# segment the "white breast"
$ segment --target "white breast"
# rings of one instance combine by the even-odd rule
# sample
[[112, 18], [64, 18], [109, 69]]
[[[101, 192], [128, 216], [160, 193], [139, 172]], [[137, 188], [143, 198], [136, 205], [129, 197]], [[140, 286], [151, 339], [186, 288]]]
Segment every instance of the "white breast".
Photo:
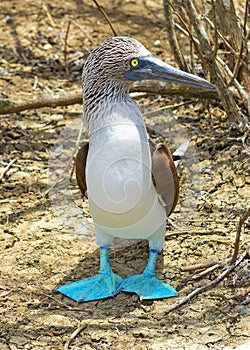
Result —
[[114, 122], [113, 116], [109, 117], [112, 123], [106, 124], [91, 134], [90, 141], [90, 147], [87, 161], [86, 172], [86, 177], [89, 202], [91, 211], [95, 224], [105, 232], [114, 236], [118, 236], [126, 238], [146, 238], [154, 232], [165, 219], [165, 212], [159, 203], [157, 194], [152, 183], [151, 170], [151, 157], [146, 130], [144, 123], [132, 120], [123, 115], [123, 118], [120, 118]]

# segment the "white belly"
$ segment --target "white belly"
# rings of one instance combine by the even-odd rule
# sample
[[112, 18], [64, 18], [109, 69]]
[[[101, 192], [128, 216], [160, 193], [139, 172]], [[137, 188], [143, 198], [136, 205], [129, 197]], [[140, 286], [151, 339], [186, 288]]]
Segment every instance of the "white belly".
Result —
[[91, 140], [86, 169], [86, 176], [90, 209], [95, 225], [98, 230], [110, 235], [125, 238], [147, 238], [159, 229], [165, 221], [165, 211], [158, 201], [158, 197], [152, 182], [151, 173], [151, 157], [148, 143], [146, 135], [143, 130], [134, 125], [120, 125], [104, 133], [97, 135]]

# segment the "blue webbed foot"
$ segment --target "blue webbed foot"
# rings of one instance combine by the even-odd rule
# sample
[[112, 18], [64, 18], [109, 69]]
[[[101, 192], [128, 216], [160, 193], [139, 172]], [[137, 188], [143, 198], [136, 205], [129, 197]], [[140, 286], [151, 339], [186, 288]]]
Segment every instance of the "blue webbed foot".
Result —
[[100, 248], [100, 272], [95, 276], [91, 277], [61, 286], [56, 288], [56, 290], [74, 300], [78, 302], [83, 302], [101, 299], [111, 297], [119, 293], [118, 286], [122, 283], [123, 279], [118, 275], [113, 272], [110, 266], [108, 255], [109, 249], [107, 248]]
[[117, 286], [121, 283], [123, 279], [119, 276], [115, 274], [111, 270], [111, 274], [104, 274], [100, 273], [94, 276], [58, 287], [55, 289], [58, 291], [72, 299], [78, 302], [82, 302], [96, 300], [111, 297], [119, 293], [119, 290], [117, 290]]
[[177, 296], [178, 294], [174, 288], [167, 284], [161, 281], [154, 276], [150, 276], [143, 273], [144, 274], [134, 275], [127, 278], [121, 283], [120, 287], [121, 291], [128, 292], [132, 292], [137, 294], [142, 300], [155, 299], [159, 299]]
[[159, 299], [173, 297], [178, 295], [177, 291], [172, 287], [156, 278], [154, 273], [157, 256], [158, 252], [150, 249], [150, 254], [147, 266], [142, 274], [134, 275], [124, 279], [120, 286], [120, 290], [126, 292], [132, 292], [137, 294], [142, 300], [155, 299]]

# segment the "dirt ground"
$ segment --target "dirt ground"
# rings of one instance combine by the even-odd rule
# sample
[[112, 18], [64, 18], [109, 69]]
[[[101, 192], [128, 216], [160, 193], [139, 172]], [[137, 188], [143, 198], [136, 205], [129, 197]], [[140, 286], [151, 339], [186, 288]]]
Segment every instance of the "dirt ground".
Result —
[[[232, 255], [238, 220], [246, 210], [249, 197], [249, 136], [228, 125], [225, 115], [218, 105], [194, 99], [184, 100], [144, 94], [133, 94], [145, 114], [145, 119], [151, 138], [167, 141], [173, 151], [185, 137], [191, 141], [187, 159], [180, 167], [181, 191], [179, 204], [167, 225], [166, 241], [157, 266], [157, 277], [169, 281], [179, 292], [179, 298], [142, 303], [136, 295], [121, 293], [114, 298], [98, 301], [78, 304], [54, 291], [55, 286], [96, 274], [99, 266], [99, 252], [94, 240], [91, 217], [88, 212], [87, 200], [83, 203], [73, 174], [70, 181], [71, 167], [70, 158], [73, 153], [81, 122], [82, 106], [46, 108], [1, 116], [0, 185], [1, 228], [0, 244], [1, 250], [0, 315], [0, 349], [136, 349], [157, 349], [195, 350], [220, 349], [231, 350], [245, 343], [245, 349], [250, 349], [249, 260], [244, 259], [241, 264], [220, 283], [199, 295], [178, 309], [167, 313], [172, 304], [197, 288], [215, 279], [223, 271], [220, 267], [203, 276], [199, 276], [200, 270], [191, 271], [190, 266], [228, 258]], [[0, 99], [26, 100], [32, 97], [66, 93], [81, 87], [81, 66], [89, 51], [111, 34], [109, 28], [92, 2], [77, 0], [61, 1], [47, 1], [47, 9], [42, 1], [2, 0], [0, 6]], [[140, 40], [156, 55], [171, 62], [160, 2], [138, 0], [123, 1], [101, 1], [119, 34], [132, 36]], [[147, 242], [117, 242], [111, 249], [111, 263], [115, 272], [124, 277], [144, 270], [148, 255]], [[67, 44], [69, 76], [65, 73], [64, 56], [65, 37], [69, 18], [73, 20], [70, 27]], [[242, 228], [240, 254], [249, 243], [249, 221]], [[164, 111], [156, 111], [162, 106], [171, 106]], [[61, 174], [67, 174], [60, 183]], [[83, 131], [82, 140], [87, 136]]]

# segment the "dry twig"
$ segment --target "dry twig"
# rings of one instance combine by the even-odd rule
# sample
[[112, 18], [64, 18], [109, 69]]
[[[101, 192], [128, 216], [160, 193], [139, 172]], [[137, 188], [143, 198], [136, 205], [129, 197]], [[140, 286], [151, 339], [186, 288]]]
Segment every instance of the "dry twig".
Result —
[[231, 265], [232, 263], [233, 265], [237, 258], [239, 250], [240, 237], [241, 233], [241, 229], [243, 224], [247, 219], [250, 215], [250, 208], [248, 208], [248, 209], [244, 215], [240, 218], [237, 228], [235, 241], [234, 246], [234, 250], [233, 255], [231, 261]]
[[[218, 36], [223, 42], [229, 51], [238, 59], [239, 59], [241, 64], [245, 66], [246, 70], [247, 69], [247, 65], [246, 64], [235, 50], [228, 41], [217, 28], [217, 32]], [[203, 14], [202, 16], [213, 30], [215, 30], [215, 26], [211, 20], [210, 20], [206, 14]], [[176, 24], [176, 28], [178, 28], [184, 35], [188, 35], [184, 31], [180, 26]]]
[[211, 49], [211, 46], [209, 42], [207, 34], [199, 19], [197, 11], [192, 0], [187, 0], [185, 8], [191, 20], [200, 43], [200, 47], [204, 57], [206, 57], [206, 66], [210, 73], [212, 79], [215, 83], [218, 89], [218, 91], [221, 101], [229, 119], [230, 120], [236, 122], [240, 122], [238, 112], [238, 108], [233, 97], [229, 92], [226, 84], [219, 70], [213, 57], [213, 53]]
[[218, 261], [214, 261], [203, 263], [192, 265], [185, 266], [180, 269], [183, 271], [190, 271], [201, 270], [205, 268], [209, 268], [212, 267], [217, 264], [221, 266], [226, 264], [227, 263], [232, 259], [230, 258], [226, 258], [228, 259], [223, 259]]
[[69, 72], [67, 58], [67, 41], [70, 27], [71, 21], [69, 18], [68, 22], [65, 36], [64, 45], [64, 63], [66, 74], [69, 75]]
[[[234, 245], [234, 249], [233, 256], [229, 258], [220, 260], [219, 261], [215, 261], [204, 263], [194, 265], [186, 266], [181, 268], [182, 271], [191, 271], [200, 270], [204, 268], [208, 268], [207, 269], [204, 273], [205, 275], [209, 269], [216, 265], [217, 266], [218, 264], [218, 267], [222, 266], [228, 263], [230, 261], [232, 265], [236, 260], [238, 255], [239, 249], [240, 238], [241, 230], [243, 224], [250, 215], [250, 207], [246, 212], [239, 220], [236, 232], [236, 235]], [[203, 271], [202, 273], [201, 271], [201, 277], [202, 275]], [[209, 232], [206, 233], [209, 234]]]
[[[235, 299], [237, 300], [242, 299], [248, 295], [249, 293], [250, 295], [250, 288], [246, 288], [245, 290], [244, 288], [244, 292], [236, 294], [235, 293], [230, 295], [226, 294], [222, 294], [216, 293], [212, 294], [211, 292], [211, 297], [217, 298], [218, 300], [218, 297], [224, 300], [228, 300]], [[244, 300], [246, 301], [241, 302], [241, 305], [245, 305], [249, 303], [250, 300], [248, 299]]]
[[[235, 122], [239, 124], [245, 123], [245, 119], [240, 116], [239, 109], [233, 97], [232, 93], [228, 91], [227, 85], [216, 63], [217, 58], [218, 60], [217, 49], [217, 38], [218, 34], [216, 31], [217, 28], [215, 23], [214, 25], [215, 33], [215, 47], [212, 51], [211, 45], [208, 34], [205, 29], [201, 21], [201, 17], [198, 13], [193, 1], [191, 0], [187, 0], [184, 4], [185, 11], [194, 29], [197, 38], [194, 38], [190, 28], [187, 24], [182, 16], [176, 9], [174, 5], [168, 0], [166, 0], [172, 8], [174, 14], [177, 16], [188, 35], [193, 44], [198, 55], [202, 62], [203, 67], [204, 67], [209, 71], [212, 81], [216, 84], [221, 101], [224, 108], [230, 121]], [[212, 2], [213, 8], [215, 14], [215, 4], [216, 3]], [[215, 61], [214, 56], [217, 56]]]
[[199, 57], [203, 63], [204, 66], [206, 66], [206, 62], [204, 59], [204, 57], [200, 49], [199, 45], [193, 36], [191, 31], [189, 27], [183, 18], [178, 12], [176, 8], [174, 6], [170, 1], [171, 0], [166, 0], [171, 8], [172, 8], [173, 12], [178, 18], [184, 27], [189, 36], [190, 39], [193, 43], [197, 53]]
[[109, 18], [107, 14], [104, 10], [99, 4], [96, 0], [93, 0], [93, 1], [96, 5], [98, 9], [105, 19], [109, 25], [112, 31], [114, 36], [117, 36], [117, 33], [114, 28], [112, 24], [110, 19]]
[[72, 307], [62, 302], [56, 298], [52, 296], [45, 293], [41, 293], [48, 298], [53, 300], [54, 301], [58, 304], [59, 304], [64, 307], [71, 311], [82, 311], [82, 309], [78, 308]]
[[[24, 101], [15, 102], [8, 99], [4, 100], [0, 100], [0, 114], [7, 114], [21, 112], [30, 109], [35, 109], [47, 107], [51, 107], [66, 106], [76, 104], [82, 104], [82, 90], [77, 90], [75, 91], [66, 93], [62, 95], [56, 95], [52, 97], [39, 98], [37, 97], [33, 100], [22, 102]], [[159, 84], [159, 82], [151, 81], [146, 81], [144, 82], [139, 82], [135, 83], [131, 89], [131, 92], [144, 92], [150, 94], [156, 94], [172, 96], [182, 96], [188, 98], [196, 98], [194, 97], [205, 99], [218, 99], [218, 95], [216, 91], [210, 91], [189, 87], [187, 88], [182, 86], [178, 87], [171, 85], [163, 84]]]
[[168, 39], [172, 50], [176, 61], [181, 70], [189, 71], [185, 60], [181, 50], [174, 30], [174, 26], [172, 17], [172, 13], [169, 2], [165, 0], [163, 0], [163, 5], [165, 21], [167, 36], [168, 34]]
[[229, 86], [231, 85], [234, 80], [237, 76], [238, 75], [242, 59], [243, 52], [245, 45], [246, 47], [245, 41], [247, 37], [247, 30], [246, 32], [247, 20], [248, 14], [249, 0], [246, 0], [245, 7], [244, 19], [243, 28], [243, 36], [241, 40], [241, 43], [238, 58], [234, 68], [233, 75], [233, 76], [231, 80], [228, 85]]
[[42, 2], [42, 7], [44, 10], [47, 16], [50, 23], [51, 27], [55, 27], [55, 24], [53, 19], [45, 2]]
[[229, 262], [230, 264], [218, 277], [204, 285], [196, 289], [190, 293], [185, 297], [172, 305], [166, 313], [168, 313], [178, 308], [186, 303], [197, 295], [213, 287], [220, 282], [240, 264], [249, 254], [250, 246], [248, 246], [244, 252], [238, 257], [239, 246], [241, 229], [243, 224], [250, 215], [250, 207], [246, 212], [240, 219], [237, 227], [236, 236], [235, 240], [234, 247], [233, 257], [225, 259], [215, 262], [211, 262], [204, 264], [198, 264], [193, 266], [189, 266], [182, 269], [184, 271], [201, 269], [207, 266], [207, 270], [201, 272], [197, 275], [192, 278], [194, 279], [198, 279], [213, 271], [217, 268], [222, 266]]
[[[235, 86], [238, 92], [238, 95], [232, 91], [230, 92], [233, 96], [240, 97], [245, 106], [247, 105], [247, 98], [248, 100], [247, 94], [244, 90], [243, 88], [234, 76], [234, 74], [230, 69], [228, 65], [217, 55], [216, 54], [215, 59], [223, 69], [225, 73], [229, 78], [231, 81], [233, 80]], [[244, 67], [245, 69], [249, 69], [248, 68], [245, 63], [242, 59], [232, 47], [224, 37], [218, 30], [217, 32], [218, 36], [222, 39], [225, 44], [229, 49], [232, 53], [239, 61]], [[188, 31], [187, 31], [177, 23], [175, 23], [175, 27], [179, 30], [186, 36], [189, 38], [190, 35]], [[216, 29], [214, 25], [209, 18], [205, 15], [203, 15], [203, 18], [208, 22], [212, 29]], [[193, 39], [199, 47], [199, 40], [195, 37], [193, 37]], [[231, 84], [226, 84], [229, 85]]]
[[166, 234], [165, 237], [165, 238], [169, 238], [174, 236], [185, 235], [212, 235], [220, 233], [221, 231], [217, 230], [219, 231], [212, 230], [214, 231], [202, 230], [197, 230], [199, 231], [194, 230], [190, 230], [190, 232], [188, 229], [186, 230], [179, 231], [181, 230], [174, 231], [170, 231], [172, 232]]
[[213, 287], [220, 282], [234, 270], [249, 254], [250, 246], [247, 247], [247, 248], [239, 257], [235, 262], [227, 267], [218, 277], [211, 281], [200, 287], [199, 287], [177, 302], [172, 305], [166, 312], [166, 314], [170, 313], [170, 312], [175, 310], [186, 303], [192, 299], [197, 295]]
[[[169, 105], [163, 106], [164, 107], [160, 107], [151, 111], [143, 113], [143, 116], [151, 115], [158, 112], [171, 109], [173, 110], [185, 105], [188, 105], [194, 102], [191, 100], [187, 100], [189, 101], [184, 101], [182, 102]], [[173, 223], [171, 222], [170, 222], [171, 224]]]
[[4, 100], [0, 100], [0, 114], [4, 114], [15, 113], [23, 111], [30, 109], [34, 109], [46, 107], [68, 106], [69, 105], [82, 103], [82, 93], [80, 90], [75, 92], [61, 95], [56, 95], [52, 97], [48, 97], [36, 98], [33, 100], [16, 102], [8, 100], [10, 99]]
[[12, 166], [16, 161], [18, 159], [13, 159], [13, 161], [12, 159], [4, 169], [0, 178], [1, 181]]
[[[91, 38], [85, 30], [73, 20], [72, 19], [68, 19], [68, 22], [65, 36], [64, 43], [64, 63], [66, 74], [69, 75], [69, 70], [68, 65], [71, 61], [76, 59], [75, 57], [70, 60], [68, 60], [67, 49], [68, 43], [68, 39], [69, 31], [71, 24], [73, 24], [86, 36], [88, 40], [92, 43], [92, 39]], [[77, 56], [79, 57], [83, 57], [83, 54], [81, 54]], [[91, 50], [84, 49], [89, 52]]]
[[212, 5], [214, 20], [214, 44], [215, 42], [214, 47], [215, 45], [214, 50], [212, 56], [213, 59], [215, 59], [217, 55], [218, 51], [218, 35], [217, 20], [216, 13], [215, 4], [214, 0], [212, 0]]
[[87, 328], [87, 326], [88, 325], [84, 324], [83, 325], [79, 327], [72, 333], [70, 337], [65, 344], [64, 349], [64, 350], [68, 350], [69, 348], [70, 343], [74, 340], [81, 331]]
[[216, 264], [212, 266], [203, 271], [202, 271], [199, 273], [193, 276], [192, 277], [193, 280], [199, 279], [212, 272], [219, 267], [220, 267], [220, 264]]

